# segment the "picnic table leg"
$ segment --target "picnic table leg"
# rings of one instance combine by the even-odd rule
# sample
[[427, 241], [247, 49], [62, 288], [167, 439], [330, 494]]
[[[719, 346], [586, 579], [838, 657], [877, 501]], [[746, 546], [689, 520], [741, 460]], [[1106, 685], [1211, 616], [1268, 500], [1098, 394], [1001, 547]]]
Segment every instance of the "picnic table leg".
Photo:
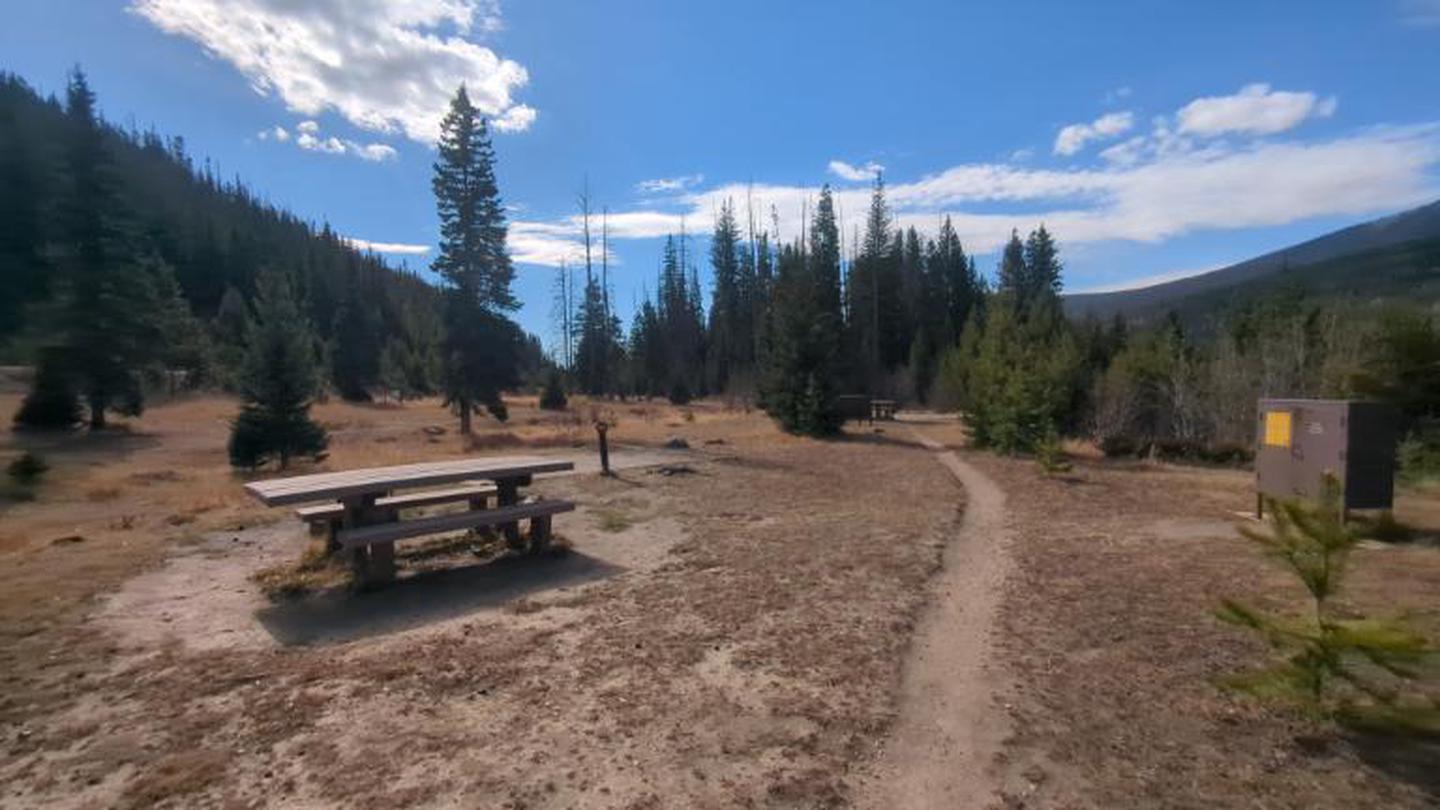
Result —
[[394, 552], [394, 542], [389, 542], [371, 544], [368, 548], [368, 582], [378, 584], [393, 582], [395, 575]]
[[530, 534], [530, 553], [537, 553], [541, 552], [548, 548], [551, 538], [552, 528], [550, 515], [541, 515], [531, 519]]
[[[518, 493], [519, 481], [512, 479], [502, 479], [496, 481], [497, 491], [497, 504], [498, 508], [517, 505], [519, 499]], [[506, 539], [507, 546], [513, 550], [520, 550], [525, 546], [520, 533], [518, 521], [502, 524], [500, 528]]]
[[[344, 511], [341, 521], [344, 527], [351, 528], [365, 525], [369, 522], [370, 514], [379, 495], [370, 494], [343, 499]], [[369, 547], [365, 545], [357, 545], [349, 548], [349, 559], [356, 584], [362, 588], [371, 584], [373, 576], [376, 572], [372, 571]], [[393, 577], [393, 554], [389, 560], [390, 573]]]

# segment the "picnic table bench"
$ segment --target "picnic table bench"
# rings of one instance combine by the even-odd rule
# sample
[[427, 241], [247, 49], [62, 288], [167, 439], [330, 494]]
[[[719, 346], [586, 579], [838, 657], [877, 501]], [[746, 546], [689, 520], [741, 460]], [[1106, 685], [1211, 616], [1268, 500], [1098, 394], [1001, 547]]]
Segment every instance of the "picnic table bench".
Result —
[[[521, 499], [520, 488], [532, 484], [534, 475], [572, 470], [572, 462], [532, 456], [514, 456], [469, 459], [352, 470], [251, 482], [245, 486], [246, 492], [269, 507], [314, 504], [297, 510], [297, 515], [328, 535], [331, 548], [347, 550], [361, 585], [394, 579], [393, 544], [400, 539], [485, 527], [500, 529], [511, 548], [520, 549], [525, 545], [518, 525], [521, 520], [530, 521], [529, 549], [536, 552], [549, 543], [552, 516], [576, 508], [572, 501]], [[429, 505], [464, 501], [470, 507], [464, 512], [401, 520], [401, 510]], [[396, 494], [397, 490], [460, 484], [446, 489]], [[493, 495], [496, 508], [485, 508]]]

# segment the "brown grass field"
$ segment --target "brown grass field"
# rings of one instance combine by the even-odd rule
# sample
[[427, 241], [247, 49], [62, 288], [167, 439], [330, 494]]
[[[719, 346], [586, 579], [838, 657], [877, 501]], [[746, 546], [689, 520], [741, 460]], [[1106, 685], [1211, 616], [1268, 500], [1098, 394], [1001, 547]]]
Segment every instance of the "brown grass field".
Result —
[[[304, 598], [266, 599], [252, 576], [299, 561], [310, 541], [291, 515], [247, 500], [223, 453], [233, 400], [203, 396], [159, 405], [106, 436], [0, 439], [0, 462], [31, 448], [52, 464], [33, 501], [0, 501], [0, 807], [848, 807], [890, 732], [910, 636], [966, 496], [910, 431], [963, 447], [959, 424], [855, 426], [843, 440], [819, 442], [783, 436], [759, 413], [720, 404], [605, 403], [621, 455], [643, 460], [672, 435], [691, 443], [670, 476], [638, 462], [610, 480], [587, 471], [537, 482], [537, 489], [581, 504], [555, 524], [569, 551], [542, 558], [512, 558], [462, 542], [417, 544], [401, 555], [401, 582], [371, 594], [336, 588]], [[1023, 807], [1429, 807], [1440, 801], [1434, 746], [1346, 734], [1268, 709], [1217, 687], [1217, 679], [1266, 659], [1267, 651], [1211, 616], [1218, 599], [1231, 594], [1272, 606], [1294, 603], [1295, 589], [1235, 534], [1235, 513], [1251, 506], [1248, 473], [1082, 458], [1069, 475], [1042, 476], [1032, 462], [961, 451], [1007, 492], [1015, 557], [995, 628], [995, 663], [1012, 687], [997, 696], [1015, 731], [995, 757], [996, 805]], [[483, 453], [594, 454], [588, 402], [551, 415], [520, 397], [506, 426], [485, 420], [473, 445], [454, 435], [455, 420], [433, 401], [359, 407], [331, 401], [315, 409], [333, 435], [326, 470]], [[1403, 545], [1365, 544], [1346, 604], [1371, 612], [1409, 611], [1439, 639], [1440, 547], [1424, 539]], [[1406, 492], [1396, 514], [1428, 533], [1440, 529], [1440, 497]], [[7, 423], [19, 397], [0, 393], [0, 419]]]

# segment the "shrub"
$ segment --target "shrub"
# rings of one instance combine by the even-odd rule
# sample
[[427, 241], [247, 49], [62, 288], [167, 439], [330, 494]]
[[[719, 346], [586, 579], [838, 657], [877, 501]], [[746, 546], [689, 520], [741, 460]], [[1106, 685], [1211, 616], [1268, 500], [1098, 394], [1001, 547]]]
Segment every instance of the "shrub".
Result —
[[1046, 433], [1035, 445], [1035, 459], [1042, 472], [1047, 475], [1068, 472], [1073, 468], [1064, 451], [1061, 440], [1057, 432], [1052, 429]]
[[79, 398], [68, 376], [60, 369], [58, 359], [46, 359], [39, 365], [32, 388], [23, 401], [14, 419], [16, 427], [40, 430], [69, 430], [80, 424], [84, 416]]
[[683, 381], [677, 380], [672, 384], [668, 393], [668, 398], [671, 403], [677, 405], [685, 405], [692, 401], [692, 394], [689, 388]]
[[30, 452], [26, 452], [10, 462], [7, 468], [7, 473], [16, 484], [27, 487], [37, 484], [42, 476], [49, 468], [48, 464], [40, 457]]
[[567, 399], [560, 373], [557, 369], [552, 369], [548, 375], [546, 384], [539, 401], [539, 408], [546, 410], [562, 411], [567, 408]]
[[1228, 680], [1228, 685], [1264, 699], [1281, 702], [1316, 717], [1355, 723], [1440, 731], [1440, 707], [1406, 699], [1405, 684], [1420, 677], [1421, 666], [1437, 655], [1422, 636], [1397, 619], [1371, 619], [1347, 610], [1343, 619], [1330, 602], [1342, 584], [1350, 554], [1359, 536], [1345, 525], [1342, 515], [1340, 486], [1333, 476], [1327, 476], [1320, 503], [1266, 500], [1275, 521], [1270, 531], [1242, 528], [1241, 533], [1258, 544], [1267, 557], [1279, 562], [1299, 579], [1311, 598], [1300, 616], [1272, 616], [1231, 600], [1224, 600], [1217, 614], [1220, 619], [1256, 632], [1285, 656], [1282, 662]]
[[1440, 427], [1434, 424], [1413, 431], [1399, 444], [1397, 458], [1399, 469], [1399, 476], [1404, 483], [1414, 485], [1440, 477]]

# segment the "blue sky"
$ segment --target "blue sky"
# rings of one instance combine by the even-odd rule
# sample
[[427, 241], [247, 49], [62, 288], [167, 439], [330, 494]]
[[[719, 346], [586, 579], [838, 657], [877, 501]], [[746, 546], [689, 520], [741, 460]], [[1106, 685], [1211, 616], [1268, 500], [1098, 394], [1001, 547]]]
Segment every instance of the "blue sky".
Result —
[[699, 256], [720, 200], [750, 195], [761, 223], [792, 239], [799, 230], [803, 199], [832, 182], [850, 230], [863, 215], [871, 169], [882, 165], [899, 223], [929, 230], [947, 213], [987, 273], [1000, 238], [1044, 221], [1061, 242], [1069, 290], [1106, 288], [1218, 266], [1440, 196], [1440, 0], [1268, 2], [730, 2], [726, 3], [445, 0], [7, 0], [0, 64], [45, 91], [58, 91], [70, 64], [86, 66], [107, 117], [185, 136], [191, 149], [276, 202], [422, 270], [433, 256], [437, 227], [429, 186], [433, 134], [448, 92], [463, 79], [504, 130], [496, 135], [502, 193], [510, 206], [523, 326], [546, 337], [555, 264], [577, 254], [576, 197], [587, 181], [594, 206], [610, 209], [612, 275], [622, 316], [654, 276], [661, 237], [684, 222]]

